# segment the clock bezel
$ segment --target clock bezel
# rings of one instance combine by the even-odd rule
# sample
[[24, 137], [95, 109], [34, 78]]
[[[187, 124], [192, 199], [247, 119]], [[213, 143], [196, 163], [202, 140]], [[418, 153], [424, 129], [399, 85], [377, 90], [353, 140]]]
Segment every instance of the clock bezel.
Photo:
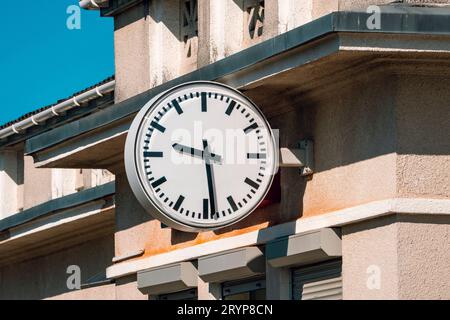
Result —
[[[217, 230], [233, 225], [244, 219], [254, 212], [265, 198], [271, 187], [277, 167], [278, 155], [274, 135], [271, 126], [262, 112], [255, 103], [239, 91], [225, 84], [209, 81], [191, 81], [173, 87], [159, 94], [150, 100], [143, 106], [134, 119], [128, 133], [125, 148], [125, 164], [126, 174], [131, 188], [138, 201], [145, 210], [148, 213], [166, 225], [175, 229], [186, 232], [201, 232]], [[258, 202], [250, 209], [236, 218], [224, 223], [210, 224], [207, 226], [201, 226], [201, 224], [190, 224], [176, 219], [172, 217], [172, 213], [167, 213], [148, 193], [145, 187], [139, 170], [138, 155], [138, 142], [141, 137], [139, 134], [146, 120], [146, 115], [150, 114], [156, 109], [160, 107], [160, 102], [164, 100], [174, 92], [189, 86], [195, 86], [200, 85], [216, 86], [233, 92], [242, 100], [253, 107], [256, 113], [264, 123], [268, 130], [268, 143], [272, 143], [273, 156], [273, 162], [268, 183]]]

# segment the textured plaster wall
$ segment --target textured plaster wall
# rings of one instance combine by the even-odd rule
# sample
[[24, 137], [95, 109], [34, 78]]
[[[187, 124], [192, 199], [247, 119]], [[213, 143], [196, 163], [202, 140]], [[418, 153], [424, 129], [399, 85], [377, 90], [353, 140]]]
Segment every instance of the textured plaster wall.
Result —
[[148, 20], [143, 19], [148, 13], [148, 9], [142, 3], [119, 15], [115, 19], [114, 45], [115, 55], [115, 75], [116, 79], [115, 98], [116, 101], [121, 101], [126, 99], [150, 88], [150, 66], [149, 43], [149, 31]]
[[180, 22], [182, 17], [181, 6], [180, 2], [176, 0], [163, 1], [158, 0], [154, 1], [144, 1], [134, 6], [115, 17], [115, 30], [114, 34], [116, 79], [115, 100], [119, 102], [160, 84], [193, 70], [197, 67], [197, 43], [196, 38], [192, 39], [191, 55], [182, 38], [182, 26]]
[[430, 217], [415, 217], [401, 216], [398, 228], [398, 259], [399, 281], [399, 299], [450, 299], [450, 217], [446, 216]]
[[198, 37], [189, 38], [189, 46], [184, 43], [181, 6], [178, 0], [163, 1], [158, 0], [149, 2], [142, 2], [115, 16], [115, 30], [114, 34], [116, 77], [116, 101], [119, 102], [160, 84], [218, 60], [299, 26], [338, 9], [338, 1], [307, 0], [303, 1], [287, 0], [264, 0], [264, 21], [258, 21], [258, 29], [261, 28], [261, 32], [254, 35], [249, 31], [249, 26], [254, 16], [251, 8], [259, 1], [251, 0], [199, 0], [197, 9], [198, 17]]
[[19, 207], [20, 198], [19, 191], [21, 183], [19, 179], [18, 153], [14, 150], [9, 150], [0, 152], [0, 219], [5, 218], [10, 215], [16, 213]]
[[[449, 248], [450, 238], [450, 218], [443, 216], [425, 216], [391, 215], [391, 216], [352, 225], [342, 228], [343, 284], [344, 299], [450, 299], [450, 252]], [[379, 279], [379, 287], [373, 280], [375, 276]]]
[[[450, 110], [449, 106], [450, 94], [448, 87], [448, 75], [442, 72], [443, 74], [414, 76], [404, 80], [396, 79], [396, 113], [398, 154], [397, 163], [397, 192], [400, 197], [419, 197], [450, 198]], [[426, 92], [434, 92], [431, 96]]]
[[31, 156], [26, 156], [24, 160], [24, 209], [28, 209], [33, 207], [37, 205], [48, 201], [52, 199], [52, 169], [35, 168], [33, 160]]
[[[116, 75], [116, 102], [121, 101], [167, 81], [228, 56], [239, 51], [307, 23], [335, 11], [354, 10], [365, 10], [371, 5], [388, 5], [397, 1], [388, 0], [264, 0], [264, 20], [257, 22], [260, 32], [255, 35], [248, 30], [254, 15], [252, 9], [259, 1], [253, 0], [198, 0], [197, 12], [198, 16], [198, 36], [191, 37], [186, 45], [183, 33], [183, 12], [179, 0], [162, 1], [156, 0], [142, 2], [115, 16], [115, 30], [114, 34]], [[449, 3], [449, 0], [405, 0], [405, 4], [438, 4]]]
[[116, 280], [116, 300], [148, 300], [148, 296], [141, 293], [137, 288], [137, 280], [136, 275], [124, 277]]
[[115, 284], [109, 284], [105, 285], [99, 286], [78, 290], [72, 291], [58, 295], [53, 297], [47, 299], [49, 300], [116, 300], [116, 289]]
[[203, 66], [228, 56], [242, 49], [244, 38], [244, 19], [243, 0], [238, 1], [220, 0], [199, 0], [199, 39], [198, 62], [199, 66]]
[[[342, 228], [342, 249], [343, 271], [343, 299], [397, 299], [399, 295], [398, 285], [398, 242], [397, 238], [398, 226], [392, 216], [348, 226]], [[371, 290], [367, 285], [372, 271], [380, 272], [380, 289]]]
[[[114, 253], [113, 244], [113, 235], [101, 238], [42, 257], [14, 264], [0, 267], [0, 299], [42, 299], [56, 297], [63, 297], [63, 295], [74, 296], [81, 298], [85, 297], [84, 293], [78, 292], [69, 293], [66, 283], [69, 274], [66, 273], [68, 266], [73, 265], [78, 265], [81, 269], [81, 278], [83, 283], [90, 278], [99, 274], [104, 273], [106, 268], [110, 265]], [[101, 291], [101, 295], [97, 296], [99, 298], [105, 293], [106, 296], [111, 296], [105, 286], [106, 290], [98, 289], [97, 291], [93, 289], [86, 291], [86, 297], [92, 297], [93, 293]]]
[[[332, 101], [327, 100], [305, 109], [305, 114], [313, 124], [308, 134], [315, 141], [315, 173], [311, 181], [307, 183], [303, 199], [303, 216], [311, 216], [360, 204], [395, 196], [396, 157], [395, 152], [395, 112], [393, 80], [389, 75], [383, 73], [372, 75], [363, 76], [354, 81], [345, 88], [329, 93], [334, 97]], [[291, 135], [288, 129], [286, 134]]]
[[[24, 209], [28, 209], [48, 201], [75, 193], [80, 190], [94, 187], [114, 180], [114, 175], [106, 170], [86, 170], [82, 171], [79, 169], [56, 169], [36, 168], [31, 156], [24, 156], [24, 171], [23, 188], [23, 196], [21, 192], [19, 197], [23, 198], [24, 205]], [[16, 210], [10, 213], [16, 213]]]

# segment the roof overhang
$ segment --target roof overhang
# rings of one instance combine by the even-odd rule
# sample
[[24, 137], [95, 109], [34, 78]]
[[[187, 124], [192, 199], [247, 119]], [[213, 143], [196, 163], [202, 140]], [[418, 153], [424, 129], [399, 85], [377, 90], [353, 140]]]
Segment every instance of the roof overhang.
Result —
[[47, 254], [100, 237], [113, 234], [115, 223], [115, 204], [114, 200], [115, 186], [114, 181], [106, 184], [55, 199], [0, 220], [0, 265], [9, 264]]
[[[89, 168], [106, 168], [114, 171], [122, 166], [124, 145], [128, 128], [135, 115], [147, 101], [156, 95], [174, 86], [188, 81], [209, 80], [221, 82], [242, 90], [260, 106], [267, 117], [292, 110], [297, 103], [308, 104], [325, 97], [331, 87], [342, 86], [369, 72], [375, 72], [380, 65], [401, 72], [411, 67], [430, 68], [430, 60], [433, 68], [448, 68], [450, 53], [450, 9], [441, 8], [383, 7], [381, 30], [370, 30], [366, 28], [367, 12], [335, 12], [288, 32], [185, 75], [181, 76], [117, 104], [30, 139], [26, 143], [25, 152], [34, 157], [36, 165], [40, 167]], [[267, 103], [273, 96], [277, 96], [277, 104]]]

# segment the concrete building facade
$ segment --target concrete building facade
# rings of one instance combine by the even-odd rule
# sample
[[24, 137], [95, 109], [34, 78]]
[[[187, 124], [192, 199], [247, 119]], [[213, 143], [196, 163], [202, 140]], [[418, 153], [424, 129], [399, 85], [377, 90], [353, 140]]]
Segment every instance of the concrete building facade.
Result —
[[[9, 299], [325, 299], [450, 299], [450, 58], [450, 1], [298, 0], [111, 0], [79, 2], [87, 9], [98, 9], [105, 18], [114, 18], [115, 76], [58, 104], [44, 108], [0, 128], [0, 299]], [[240, 90], [258, 105], [272, 126], [280, 131], [280, 147], [295, 149], [305, 139], [313, 141], [312, 175], [303, 176], [297, 168], [281, 168], [273, 188], [280, 188], [277, 202], [260, 208], [238, 224], [216, 231], [189, 234], [166, 227], [144, 210], [133, 195], [126, 176], [123, 157], [126, 136], [134, 116], [152, 97], [178, 84], [195, 80], [218, 81]], [[81, 287], [70, 285], [79, 270]]]

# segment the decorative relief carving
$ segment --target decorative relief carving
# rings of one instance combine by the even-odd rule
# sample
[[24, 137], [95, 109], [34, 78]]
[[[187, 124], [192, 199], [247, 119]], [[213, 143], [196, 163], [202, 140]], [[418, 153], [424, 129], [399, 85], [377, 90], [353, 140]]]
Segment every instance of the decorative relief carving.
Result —
[[198, 39], [198, 0], [181, 0], [181, 38], [184, 43], [184, 47], [185, 57], [190, 58], [195, 57], [197, 53]]
[[246, 32], [248, 32], [248, 37], [253, 40], [263, 36], [264, 26], [265, 4], [265, 0], [245, 0], [244, 7], [246, 11], [247, 20]]

